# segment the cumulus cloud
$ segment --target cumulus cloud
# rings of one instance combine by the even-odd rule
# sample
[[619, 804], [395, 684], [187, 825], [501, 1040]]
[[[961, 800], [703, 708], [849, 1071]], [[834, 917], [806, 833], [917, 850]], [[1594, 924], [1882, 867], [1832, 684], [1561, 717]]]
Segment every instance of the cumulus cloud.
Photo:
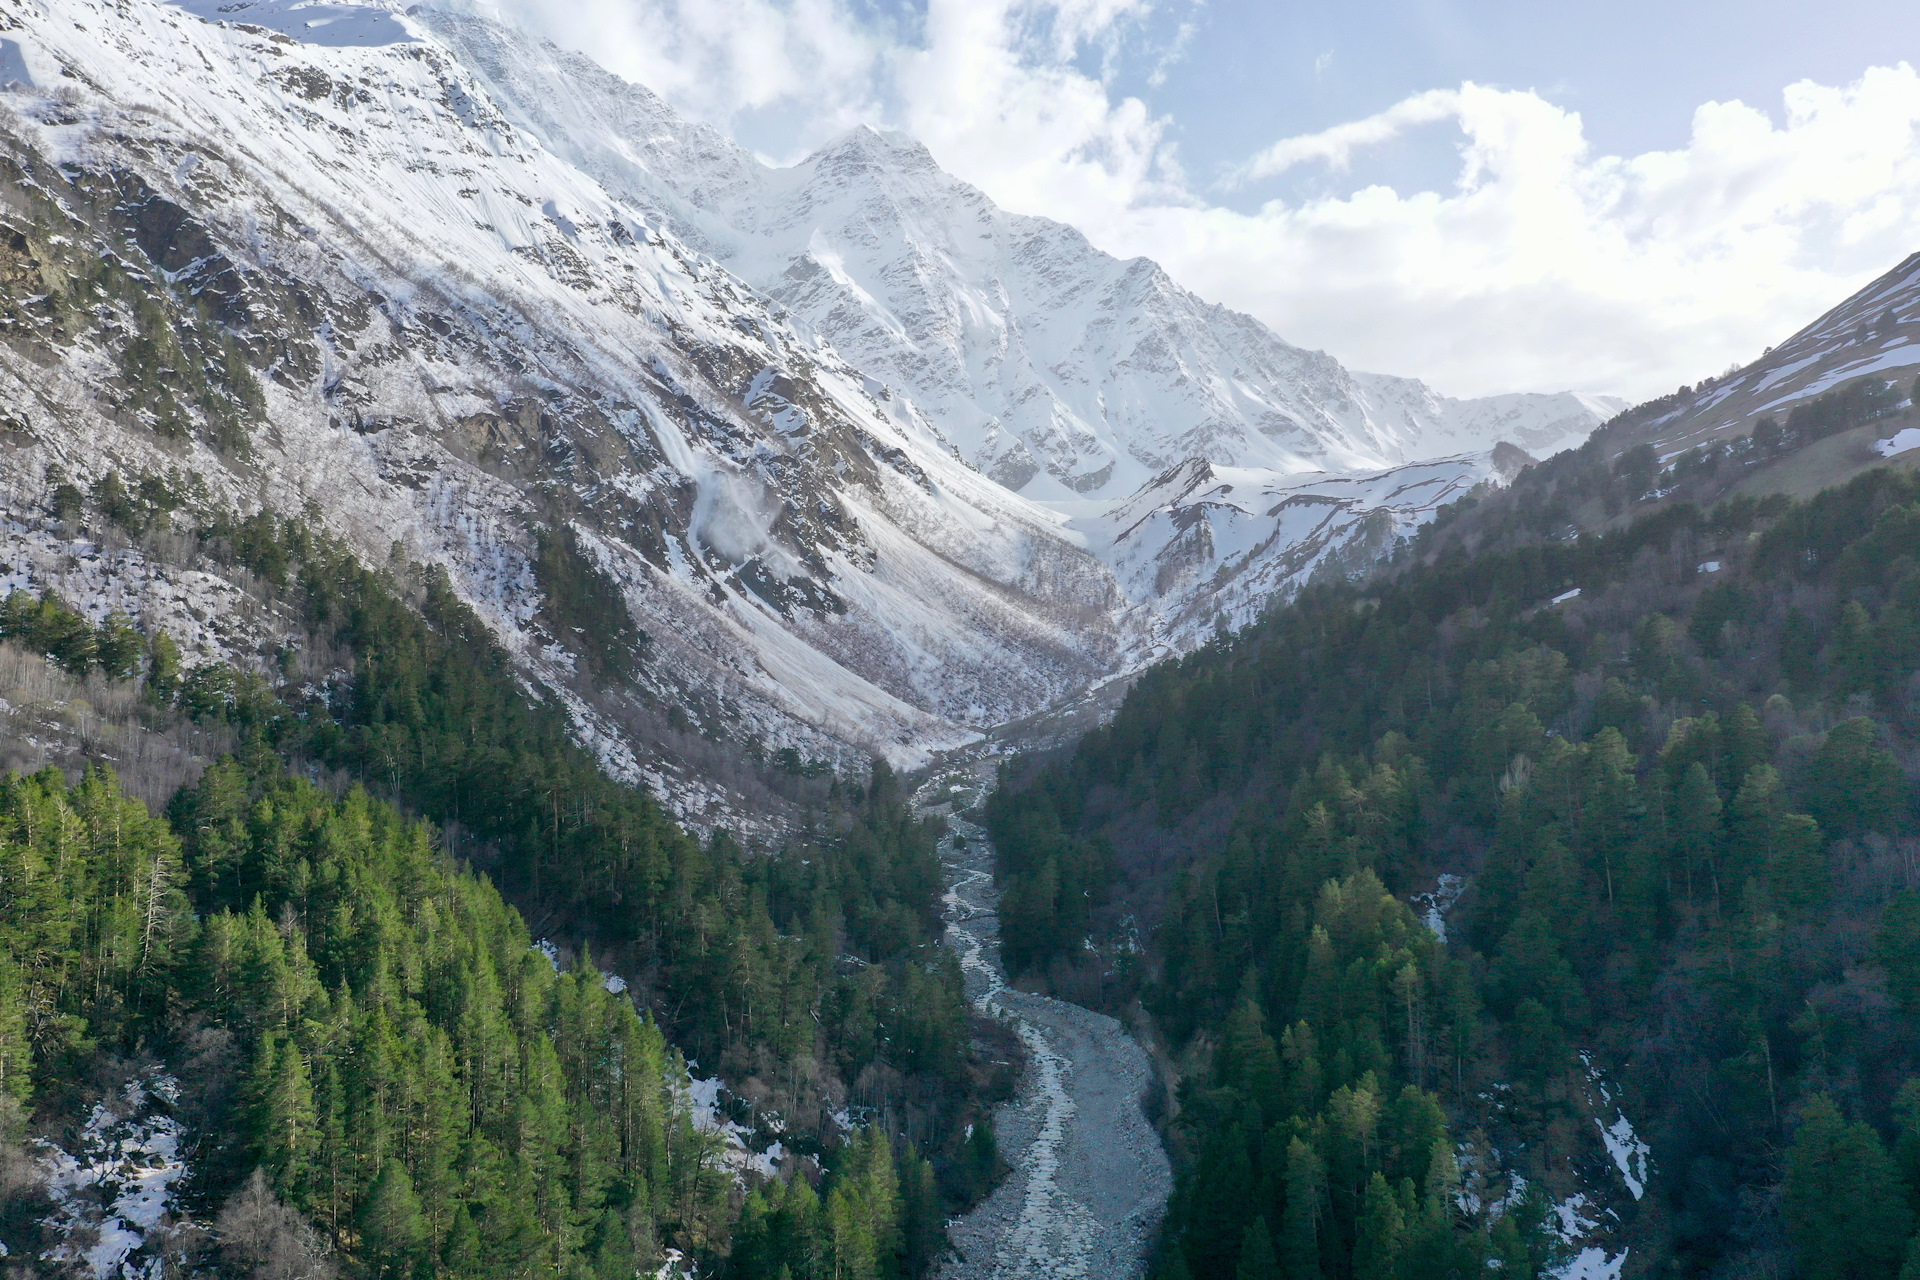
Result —
[[[1109, 252], [1151, 255], [1199, 294], [1255, 314], [1292, 342], [1327, 349], [1354, 367], [1419, 375], [1451, 394], [1566, 387], [1647, 396], [1753, 356], [1920, 246], [1920, 80], [1909, 66], [1871, 69], [1847, 86], [1788, 86], [1774, 117], [1740, 102], [1701, 105], [1684, 148], [1631, 156], [1595, 154], [1579, 116], [1538, 93], [1468, 84], [1413, 94], [1379, 114], [1269, 145], [1229, 177], [1239, 187], [1303, 168], [1339, 175], [1362, 153], [1421, 129], [1424, 141], [1457, 149], [1457, 179], [1444, 191], [1369, 186], [1351, 193], [1277, 200], [1253, 210], [1224, 208], [1181, 173], [1170, 120], [1110, 87], [1124, 36], [1139, 33], [1156, 6], [1190, 12], [1196, 0], [930, 0], [903, 18], [881, 18], [862, 0], [456, 0], [524, 23], [655, 89], [691, 115], [752, 134], [774, 118], [785, 132], [773, 158], [788, 161], [861, 121], [917, 134], [943, 164], [1009, 208], [1071, 221]], [[1179, 42], [1150, 56], [1179, 56]]]
[[1626, 157], [1593, 154], [1578, 116], [1532, 93], [1465, 85], [1456, 92], [1420, 94], [1370, 119], [1270, 148], [1262, 157], [1275, 169], [1315, 160], [1332, 163], [1417, 125], [1450, 119], [1460, 132], [1458, 180], [1449, 191], [1401, 192], [1375, 185], [1343, 197], [1274, 202], [1248, 215], [1218, 208], [1130, 208], [1113, 218], [1108, 243], [1126, 251], [1155, 251], [1174, 274], [1199, 292], [1260, 316], [1286, 336], [1326, 347], [1357, 366], [1418, 373], [1451, 392], [1566, 386], [1650, 395], [1754, 356], [1920, 246], [1920, 76], [1904, 65], [1873, 69], [1841, 89], [1802, 82], [1785, 90], [1783, 122], [1736, 101], [1699, 107], [1685, 148]]

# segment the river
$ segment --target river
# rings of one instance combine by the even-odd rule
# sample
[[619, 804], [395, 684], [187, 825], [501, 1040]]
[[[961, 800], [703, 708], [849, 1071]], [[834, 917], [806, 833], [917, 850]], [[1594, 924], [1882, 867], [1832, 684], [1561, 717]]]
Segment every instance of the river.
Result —
[[957, 761], [935, 771], [914, 796], [921, 811], [947, 814], [949, 829], [940, 848], [948, 879], [945, 896], [946, 944], [958, 952], [968, 995], [978, 1011], [1006, 1022], [1025, 1046], [1028, 1062], [1015, 1097], [995, 1111], [995, 1134], [1011, 1173], [985, 1202], [948, 1226], [955, 1252], [938, 1272], [940, 1280], [1046, 1277], [1141, 1278], [1173, 1182], [1166, 1153], [1140, 1105], [1152, 1078], [1148, 1054], [1117, 1020], [1076, 1005], [1008, 987], [999, 957], [993, 853], [978, 818], [997, 763], [991, 757]]

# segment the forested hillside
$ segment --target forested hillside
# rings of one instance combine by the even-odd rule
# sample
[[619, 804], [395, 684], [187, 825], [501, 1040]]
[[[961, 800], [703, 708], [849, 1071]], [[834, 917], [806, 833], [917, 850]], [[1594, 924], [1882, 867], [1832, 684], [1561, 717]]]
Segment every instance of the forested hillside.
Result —
[[[209, 520], [196, 535], [202, 552], [243, 567], [308, 624], [307, 644], [279, 655], [270, 674], [215, 665], [185, 671], [165, 635], [142, 636], [122, 617], [92, 625], [52, 594], [14, 593], [0, 610], [0, 637], [76, 674], [139, 683], [153, 731], [184, 718], [225, 728], [240, 750], [176, 793], [162, 815], [124, 794], [111, 770], [14, 776], [0, 786], [0, 1090], [8, 1099], [0, 1141], [63, 1130], [129, 1080], [168, 1077], [190, 1172], [179, 1201], [144, 1246], [177, 1274], [223, 1262], [229, 1274], [411, 1276], [631, 1275], [672, 1251], [744, 1277], [776, 1274], [752, 1246], [767, 1229], [757, 1197], [735, 1239], [743, 1192], [769, 1171], [794, 1185], [775, 1199], [813, 1244], [790, 1277], [913, 1275], [933, 1256], [944, 1214], [985, 1191], [994, 1162], [978, 1103], [986, 1074], [968, 1058], [968, 1012], [951, 958], [934, 947], [940, 879], [935, 828], [912, 818], [887, 767], [854, 785], [794, 761], [795, 785], [818, 813], [810, 834], [782, 852], [747, 852], [723, 835], [697, 841], [571, 741], [563, 707], [529, 700], [489, 633], [438, 577], [398, 565], [375, 573], [304, 525], [264, 515]], [[11, 1267], [59, 1247], [41, 1191], [10, 1173], [0, 1186]], [[721, 1110], [763, 1170], [752, 1175], [710, 1126], [698, 1128], [682, 1052], [734, 1085]], [[561, 972], [533, 943], [544, 937], [574, 958]]]
[[[1061, 759], [1011, 772], [992, 804], [1009, 962], [1040, 982], [1149, 1011], [1179, 1079], [1164, 1113], [1180, 1176], [1156, 1268], [1159, 1277], [1396, 1277], [1533, 1274], [1567, 1261], [1596, 1168], [1618, 1190], [1609, 1239], [1630, 1249], [1626, 1274], [1920, 1276], [1920, 1082], [1920, 844], [1914, 785], [1920, 749], [1920, 479], [1880, 469], [1806, 502], [1733, 497], [1707, 509], [1682, 501], [1654, 458], [1640, 477], [1578, 455], [1474, 510], [1453, 510], [1372, 583], [1318, 585], [1248, 629], [1144, 675], [1115, 719]], [[1572, 535], [1579, 504], [1613, 505], [1613, 532]], [[1667, 499], [1652, 516], [1633, 517], [1657, 483]], [[1593, 473], [1588, 491], [1537, 483]]]

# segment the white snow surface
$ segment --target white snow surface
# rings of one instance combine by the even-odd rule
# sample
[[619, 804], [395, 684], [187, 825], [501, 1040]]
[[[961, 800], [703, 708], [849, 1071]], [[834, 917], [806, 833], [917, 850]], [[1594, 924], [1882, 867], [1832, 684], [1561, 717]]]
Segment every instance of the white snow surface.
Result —
[[1181, 649], [1201, 643], [1221, 625], [1241, 626], [1321, 572], [1359, 572], [1386, 554], [1443, 506], [1482, 483], [1499, 483], [1489, 453], [1454, 456], [1367, 473], [1291, 475], [1191, 460], [1167, 471], [1118, 502], [1055, 502], [1071, 528], [1112, 571], [1127, 596], [1152, 622], [1142, 630]]
[[1920, 365], [1920, 254], [1914, 254], [1768, 351], [1758, 361], [1686, 390], [1671, 410], [1645, 424], [1647, 430], [1615, 442], [1614, 449], [1645, 442], [1660, 450], [1693, 448], [1705, 442], [1746, 436], [1765, 415], [1783, 418], [1804, 402], [1856, 379], [1877, 375], [1896, 388], [1895, 401], [1904, 401]]
[[1596, 1123], [1600, 1125], [1603, 1143], [1618, 1169], [1630, 1193], [1637, 1202], [1644, 1194], [1651, 1148], [1637, 1136], [1629, 1120], [1624, 1114], [1619, 1114], [1611, 1125]]
[[1591, 1246], [1582, 1249], [1568, 1262], [1547, 1273], [1559, 1280], [1620, 1280], [1629, 1252], [1624, 1249], [1616, 1255], [1610, 1255], [1606, 1249]]
[[1920, 428], [1908, 427], [1896, 433], [1889, 439], [1877, 442], [1874, 449], [1884, 457], [1892, 457], [1913, 449], [1920, 449]]
[[1443, 943], [1448, 939], [1446, 917], [1467, 887], [1467, 878], [1456, 873], [1442, 873], [1437, 878], [1436, 886], [1432, 891], [1413, 895], [1412, 904], [1420, 911], [1423, 924]]
[[[735, 1181], [743, 1186], [747, 1184], [746, 1175], [749, 1171], [769, 1179], [776, 1176], [779, 1163], [787, 1153], [781, 1141], [772, 1142], [762, 1151], [755, 1152], [751, 1146], [752, 1131], [724, 1117], [720, 1104], [720, 1096], [726, 1086], [719, 1076], [700, 1078], [689, 1075], [683, 1085], [691, 1108], [694, 1125], [699, 1131], [717, 1136], [724, 1144], [719, 1157], [722, 1165], [732, 1170]], [[843, 1129], [852, 1129], [850, 1117], [843, 1125]]]
[[42, 1141], [40, 1151], [55, 1212], [46, 1222], [60, 1241], [43, 1256], [49, 1261], [82, 1265], [98, 1280], [146, 1280], [157, 1273], [161, 1261], [134, 1257], [157, 1229], [167, 1226], [173, 1218], [175, 1187], [189, 1172], [179, 1153], [181, 1128], [166, 1111], [178, 1097], [178, 1084], [166, 1073], [152, 1072], [128, 1082], [118, 1095], [95, 1106], [72, 1152]]
[[[1583, 1053], [1581, 1058], [1587, 1067], [1589, 1080], [1599, 1094], [1599, 1104], [1595, 1109], [1602, 1114], [1595, 1118], [1603, 1143], [1633, 1200], [1641, 1200], [1651, 1173], [1651, 1147], [1638, 1137], [1629, 1119], [1614, 1101], [1612, 1091], [1602, 1073], [1592, 1062], [1590, 1055]], [[1611, 1124], [1602, 1118], [1609, 1111], [1615, 1116]]]
[[[0, 400], [29, 436], [0, 459], [7, 511], [44, 510], [44, 466], [57, 461], [84, 488], [113, 467], [128, 475], [179, 469], [201, 478], [211, 502], [297, 513], [309, 501], [374, 564], [397, 543], [409, 560], [442, 566], [535, 682], [566, 700], [577, 731], [616, 776], [650, 783], [690, 823], [709, 826], [725, 795], [672, 760], [633, 752], [609, 706], [575, 690], [575, 661], [545, 630], [530, 558], [551, 490], [585, 511], [575, 530], [651, 637], [641, 682], [646, 695], [689, 709], [699, 725], [845, 762], [877, 752], [905, 765], [1077, 691], [1118, 664], [1126, 605], [1108, 571], [1058, 519], [958, 460], [930, 423], [751, 288], [510, 123], [456, 59], [412, 18], [377, 6], [264, 4], [224, 14], [216, 6], [47, 0], [12, 31], [37, 82], [70, 72], [57, 101], [24, 88], [0, 98], [0, 133], [58, 184], [74, 173], [134, 173], [156, 201], [186, 212], [211, 244], [163, 270], [186, 281], [216, 252], [249, 289], [247, 326], [285, 337], [290, 354], [265, 381], [269, 427], [255, 432], [253, 465], [238, 467], [198, 442], [169, 442], [108, 411], [96, 389], [115, 378], [112, 356], [83, 341], [53, 368], [0, 354]], [[41, 588], [68, 555], [41, 527], [15, 522], [9, 566]], [[153, 617], [145, 582], [74, 582], [76, 601], [95, 613], [116, 601], [143, 622]], [[227, 645], [188, 626], [177, 638], [215, 652], [244, 652], [278, 638], [266, 622]], [[271, 289], [298, 289], [313, 315], [283, 314]], [[194, 605], [212, 628], [237, 611]]]
[[1204, 303], [1148, 259], [1120, 260], [1101, 252], [1069, 225], [1001, 210], [981, 192], [941, 170], [923, 144], [904, 134], [857, 128], [791, 168], [772, 169], [710, 127], [682, 119], [654, 93], [609, 74], [586, 58], [482, 20], [448, 13], [421, 13], [418, 20], [458, 52], [514, 124], [766, 293], [880, 383], [926, 415], [964, 459], [1031, 497], [1121, 497], [1187, 459], [1279, 472], [1379, 470], [1424, 457], [1484, 450], [1505, 439], [1539, 456], [1576, 444], [1626, 402], [1573, 394], [1447, 399], [1416, 380], [1348, 371], [1329, 355], [1293, 347], [1249, 316]]
[[255, 26], [290, 36], [304, 43], [337, 47], [376, 47], [412, 42], [417, 39], [399, 16], [378, 4], [326, 3], [321, 0], [170, 0], [178, 6], [206, 20]]

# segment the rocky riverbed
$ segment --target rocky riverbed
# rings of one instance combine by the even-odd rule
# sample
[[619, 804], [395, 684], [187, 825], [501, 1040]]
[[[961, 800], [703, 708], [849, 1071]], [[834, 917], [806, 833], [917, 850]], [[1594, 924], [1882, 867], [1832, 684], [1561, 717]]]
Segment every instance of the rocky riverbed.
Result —
[[1024, 1044], [1029, 1061], [1015, 1098], [995, 1112], [995, 1130], [1001, 1153], [1013, 1170], [990, 1197], [948, 1229], [955, 1252], [938, 1273], [942, 1280], [1030, 1277], [1087, 1277], [1131, 1280], [1144, 1274], [1149, 1250], [1171, 1189], [1171, 1172], [1164, 1149], [1140, 1106], [1151, 1077], [1148, 1055], [1117, 1020], [1073, 1004], [1015, 990], [1007, 985], [999, 958], [993, 852], [975, 818], [994, 776], [991, 758], [938, 770], [916, 795], [924, 810], [948, 814], [949, 831], [942, 844], [948, 887], [945, 895], [946, 943], [958, 952], [970, 998], [979, 1011], [1007, 1022]]

